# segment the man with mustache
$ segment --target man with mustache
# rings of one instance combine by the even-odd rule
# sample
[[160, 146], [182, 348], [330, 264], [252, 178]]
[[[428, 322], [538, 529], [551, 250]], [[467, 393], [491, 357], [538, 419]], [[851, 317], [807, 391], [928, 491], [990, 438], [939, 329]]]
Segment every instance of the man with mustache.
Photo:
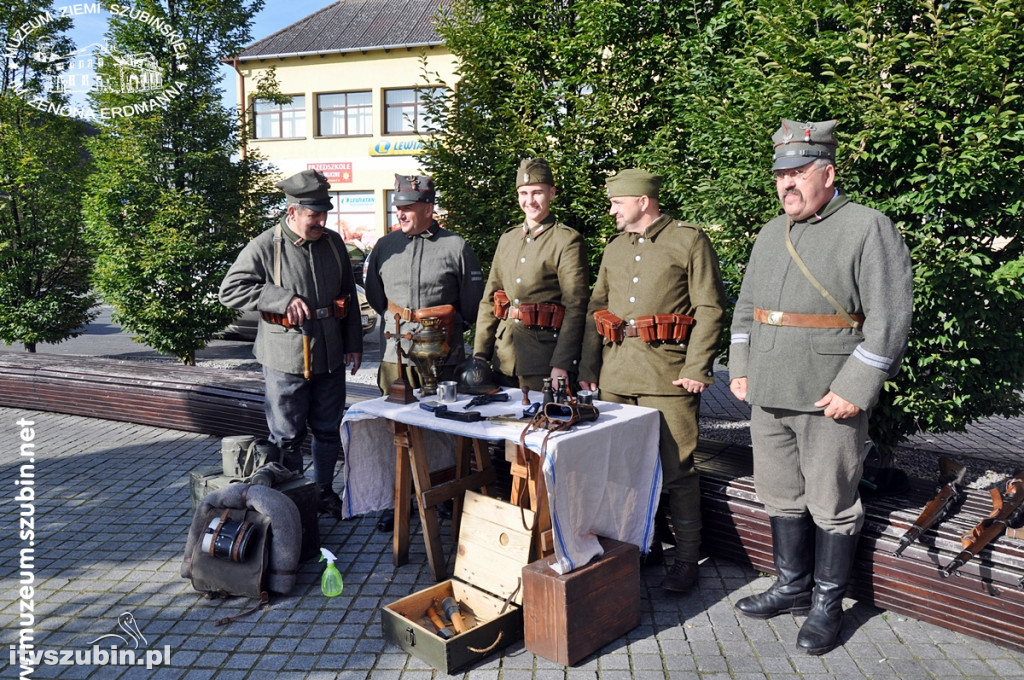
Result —
[[748, 617], [767, 618], [783, 613], [808, 614], [796, 642], [808, 654], [820, 655], [834, 648], [841, 628], [843, 597], [849, 583], [864, 512], [858, 490], [867, 448], [869, 409], [876, 404], [883, 384], [897, 373], [906, 347], [912, 313], [912, 273], [907, 246], [890, 220], [879, 212], [851, 201], [836, 186], [834, 121], [804, 123], [784, 119], [774, 136], [773, 173], [783, 213], [761, 229], [747, 265], [732, 322], [729, 361], [731, 393], [750, 404], [756, 490], [770, 518], [777, 580], [766, 592], [741, 599], [735, 607]]
[[[274, 185], [285, 193], [287, 209], [279, 224], [256, 237], [242, 250], [222, 282], [219, 293], [220, 302], [229, 308], [263, 312], [253, 352], [263, 367], [265, 382], [265, 410], [271, 442], [280, 448], [284, 465], [294, 472], [302, 472], [303, 464], [300, 448], [308, 429], [312, 432], [313, 477], [320, 490], [320, 511], [341, 519], [342, 503], [332, 484], [340, 450], [340, 427], [346, 399], [346, 366], [355, 374], [362, 362], [362, 332], [355, 282], [346, 247], [339, 234], [325, 229], [327, 214], [332, 207], [327, 178], [317, 170], [305, 170]], [[303, 335], [309, 335], [310, 376], [306, 376]]]

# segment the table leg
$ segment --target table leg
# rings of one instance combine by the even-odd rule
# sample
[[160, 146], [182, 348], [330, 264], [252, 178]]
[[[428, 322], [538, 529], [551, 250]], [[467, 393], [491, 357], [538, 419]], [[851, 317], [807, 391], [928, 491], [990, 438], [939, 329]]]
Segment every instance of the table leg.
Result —
[[393, 555], [394, 565], [399, 566], [408, 563], [408, 559], [410, 539], [410, 530], [409, 519], [411, 503], [410, 497], [412, 488], [412, 472], [410, 464], [410, 444], [407, 425], [394, 422], [394, 437], [396, 452], [396, 475], [394, 513]]
[[424, 499], [424, 493], [431, 489], [430, 472], [426, 457], [423, 435], [420, 428], [409, 426], [408, 431], [410, 446], [408, 450], [407, 461], [411, 468], [411, 475], [415, 490], [428, 558], [435, 580], [440, 581], [446, 577], [446, 568], [439, 530], [439, 523], [434, 505], [428, 505]]

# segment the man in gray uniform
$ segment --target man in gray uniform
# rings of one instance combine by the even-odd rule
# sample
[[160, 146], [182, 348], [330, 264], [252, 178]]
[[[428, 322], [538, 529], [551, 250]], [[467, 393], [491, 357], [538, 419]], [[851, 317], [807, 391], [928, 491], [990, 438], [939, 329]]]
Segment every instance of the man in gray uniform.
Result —
[[325, 175], [307, 169], [275, 185], [286, 194], [287, 211], [278, 225], [257, 236], [242, 250], [220, 286], [220, 301], [229, 308], [263, 312], [254, 347], [254, 355], [263, 366], [265, 381], [265, 409], [271, 441], [281, 449], [285, 466], [294, 471], [302, 472], [301, 445], [308, 429], [312, 431], [313, 476], [320, 489], [320, 510], [340, 519], [342, 507], [338, 494], [333, 489], [333, 480], [340, 449], [340, 426], [346, 399], [345, 367], [350, 367], [354, 376], [362, 361], [362, 332], [355, 283], [345, 244], [337, 233], [325, 229], [327, 214], [332, 206]]
[[866, 449], [869, 409], [876, 404], [884, 382], [896, 374], [906, 347], [912, 312], [912, 274], [908, 250], [900, 234], [882, 213], [851, 202], [836, 186], [834, 121], [807, 123], [784, 120], [774, 136], [773, 166], [778, 196], [784, 212], [761, 229], [744, 276], [731, 327], [730, 390], [736, 398], [750, 402], [756, 490], [770, 517], [777, 580], [767, 592], [741, 599], [735, 607], [745, 615], [764, 619], [783, 613], [809, 613], [796, 642], [807, 654], [823, 654], [834, 647], [841, 628], [843, 596], [848, 586], [864, 512], [858, 492]]
[[[435, 194], [432, 177], [424, 176], [396, 176], [393, 200], [400, 228], [380, 238], [369, 254], [365, 283], [366, 296], [369, 303], [381, 316], [382, 356], [378, 373], [378, 386], [384, 394], [400, 375], [395, 337], [385, 341], [384, 332], [395, 333], [395, 316], [399, 318], [405, 380], [412, 389], [422, 387], [422, 379], [416, 366], [410, 361], [411, 337], [423, 327], [418, 320], [427, 317], [440, 318], [449, 333], [450, 352], [439, 374], [438, 380], [453, 380], [457, 364], [465, 357], [463, 334], [475, 320], [483, 289], [483, 278], [478, 258], [464, 238], [442, 228], [433, 217]], [[393, 510], [384, 510], [377, 524], [379, 531], [390, 531], [393, 527]]]

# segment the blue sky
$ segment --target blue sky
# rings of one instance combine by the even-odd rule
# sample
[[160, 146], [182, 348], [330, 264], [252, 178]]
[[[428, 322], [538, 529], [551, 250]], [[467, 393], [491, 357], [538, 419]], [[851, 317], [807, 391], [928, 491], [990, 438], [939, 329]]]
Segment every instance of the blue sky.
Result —
[[[254, 16], [252, 31], [253, 40], [259, 40], [333, 3], [336, 0], [267, 0], [264, 9]], [[94, 43], [101, 42], [106, 29], [106, 24], [109, 13], [97, 11], [98, 3], [90, 2], [62, 2], [58, 0], [54, 3], [54, 9], [58, 11], [65, 7], [72, 15], [74, 25], [70, 35], [79, 49]], [[237, 76], [231, 67], [225, 65], [221, 70], [224, 77], [220, 86], [224, 92], [224, 100], [226, 104], [235, 105], [236, 80]]]

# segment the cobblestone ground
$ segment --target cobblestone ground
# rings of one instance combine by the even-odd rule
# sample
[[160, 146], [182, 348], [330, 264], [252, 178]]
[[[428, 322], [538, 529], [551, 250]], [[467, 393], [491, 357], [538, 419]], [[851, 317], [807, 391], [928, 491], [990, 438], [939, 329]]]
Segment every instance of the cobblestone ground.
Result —
[[[84, 653], [98, 637], [115, 633], [132, 640], [118, 625], [118, 616], [130, 612], [138, 627], [138, 655], [170, 654], [152, 669], [109, 665], [37, 666], [29, 678], [352, 678], [409, 679], [446, 677], [381, 639], [380, 607], [433, 583], [418, 532], [413, 535], [409, 564], [398, 569], [392, 565], [390, 536], [375, 531], [373, 516], [348, 521], [320, 520], [323, 544], [337, 554], [346, 589], [339, 598], [325, 598], [318, 588], [323, 564], [302, 563], [296, 588], [289, 595], [273, 596], [269, 608], [222, 627], [213, 626], [215, 619], [242, 611], [249, 603], [238, 598], [214, 604], [204, 601], [178, 573], [191, 515], [188, 484], [190, 470], [219, 464], [219, 439], [202, 435], [109, 421], [0, 408], [6, 442], [0, 462], [6, 510], [0, 547], [3, 563], [2, 642], [8, 650], [22, 638], [40, 652], [48, 650]], [[794, 649], [800, 618], [784, 616], [764, 622], [737, 618], [732, 605], [737, 599], [768, 587], [770, 579], [730, 562], [708, 559], [703, 563], [699, 590], [683, 598], [666, 598], [657, 587], [663, 573], [659, 566], [643, 569], [641, 625], [570, 669], [536, 656], [517, 642], [456, 676], [476, 680], [667, 678], [739, 679], [854, 678], [1024, 678], [1024, 654], [848, 600], [841, 646], [820, 658], [803, 655]], [[20, 422], [33, 422], [32, 461], [19, 457]], [[3, 677], [20, 674], [8, 655]], [[133, 648], [110, 636], [97, 644]], [[19, 514], [22, 530], [32, 523], [34, 537], [19, 535]]]

